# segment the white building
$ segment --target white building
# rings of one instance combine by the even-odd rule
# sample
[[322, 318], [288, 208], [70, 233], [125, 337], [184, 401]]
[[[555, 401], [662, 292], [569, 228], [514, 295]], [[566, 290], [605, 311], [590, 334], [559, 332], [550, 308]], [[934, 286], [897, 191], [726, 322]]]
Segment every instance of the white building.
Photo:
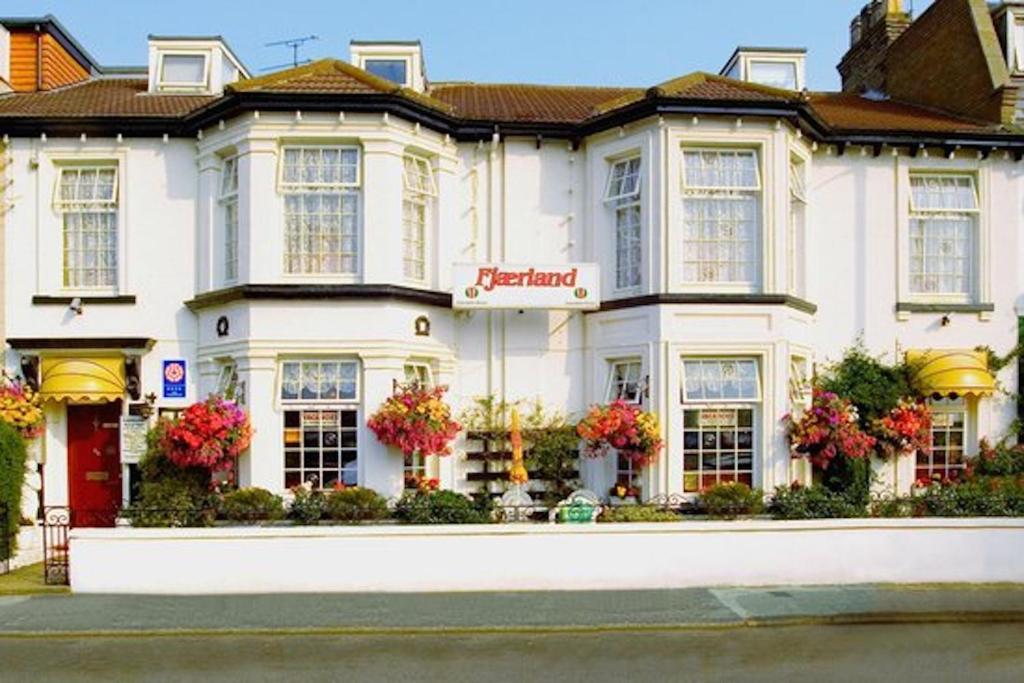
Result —
[[[0, 21], [1, 77], [14, 91], [0, 98], [0, 130], [6, 149], [4, 297], [9, 369], [37, 374], [46, 401], [45, 503], [92, 510], [127, 498], [133, 454], [130, 419], [153, 393], [158, 410], [177, 410], [213, 392], [231, 390], [244, 399], [257, 433], [240, 466], [241, 483], [282, 491], [315, 475], [322, 485], [340, 479], [395, 496], [403, 487], [403, 458], [370, 433], [365, 420], [404, 378], [418, 375], [449, 386], [457, 410], [483, 395], [532, 400], [574, 416], [619, 395], [660, 415], [666, 447], [658, 462], [636, 475], [645, 495], [692, 494], [709, 483], [738, 479], [769, 491], [800, 476], [792, 463], [779, 419], [805, 396], [814, 365], [834, 359], [858, 339], [892, 359], [912, 349], [967, 352], [982, 344], [1004, 354], [1016, 345], [1022, 263], [1022, 138], [1004, 120], [887, 99], [881, 92], [802, 93], [804, 52], [742, 47], [726, 67], [740, 79], [697, 72], [650, 88], [597, 88], [428, 82], [420, 43], [352, 44], [352, 63], [329, 59], [253, 79], [220, 37], [150, 37], [148, 67], [137, 71], [99, 67], [54, 19]], [[465, 310], [452, 305], [455, 264], [599, 265], [599, 309], [530, 308], [527, 299], [509, 309]], [[976, 449], [979, 437], [1002, 437], [1017, 413], [1012, 395], [969, 386], [944, 406], [949, 447], [935, 450], [936, 468]], [[79, 73], [56, 68], [16, 84], [20, 53], [32, 45], [79, 64]], [[447, 488], [474, 490], [462, 441], [453, 456], [426, 463]], [[625, 474], [613, 458], [583, 463], [583, 483], [601, 492]], [[900, 14], [881, 8], [861, 31], [886, 30]], [[975, 0], [939, 0], [920, 19], [972, 4]], [[1018, 374], [1012, 365], [998, 374], [1000, 386], [1015, 392]], [[903, 489], [914, 475], [909, 461], [896, 482]]]

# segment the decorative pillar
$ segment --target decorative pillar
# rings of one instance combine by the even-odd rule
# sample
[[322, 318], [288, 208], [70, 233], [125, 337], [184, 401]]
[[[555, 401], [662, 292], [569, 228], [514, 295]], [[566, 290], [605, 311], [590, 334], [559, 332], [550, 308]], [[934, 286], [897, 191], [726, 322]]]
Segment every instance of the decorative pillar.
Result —
[[277, 396], [277, 361], [274, 355], [239, 357], [236, 362], [240, 380], [246, 383], [248, 396], [258, 398], [258, 400], [248, 400], [246, 405], [254, 431], [250, 449], [239, 458], [238, 486], [257, 486], [273, 491], [282, 490], [284, 481], [283, 416]]
[[362, 386], [362, 409], [360, 415], [358, 438], [359, 448], [359, 479], [360, 485], [374, 490], [386, 497], [397, 497], [403, 492], [403, 458], [399, 449], [389, 447], [380, 442], [366, 424], [368, 418], [392, 394], [395, 382], [403, 379], [405, 356], [383, 355], [361, 355], [363, 377]]

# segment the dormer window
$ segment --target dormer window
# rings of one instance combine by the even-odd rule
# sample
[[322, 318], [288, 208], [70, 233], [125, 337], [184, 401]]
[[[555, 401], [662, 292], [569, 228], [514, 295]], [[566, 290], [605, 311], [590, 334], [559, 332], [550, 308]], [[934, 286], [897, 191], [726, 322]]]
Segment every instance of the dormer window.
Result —
[[155, 36], [149, 36], [149, 93], [205, 94], [221, 94], [226, 86], [240, 79], [249, 78], [250, 74], [220, 36], [205, 37]]
[[426, 76], [423, 61], [422, 47], [418, 41], [351, 41], [350, 46], [350, 60], [353, 65], [374, 75], [405, 87], [421, 92], [426, 91]]
[[802, 90], [805, 86], [805, 65], [806, 51], [800, 48], [791, 48], [739, 47], [734, 53], [720, 73], [730, 78], [788, 90]]
[[208, 90], [207, 53], [185, 54], [164, 53], [160, 55], [159, 80], [159, 89], [175, 89]]
[[365, 70], [377, 76], [393, 82], [400, 85], [409, 86], [407, 78], [408, 70], [406, 60], [390, 59], [369, 59], [364, 62]]

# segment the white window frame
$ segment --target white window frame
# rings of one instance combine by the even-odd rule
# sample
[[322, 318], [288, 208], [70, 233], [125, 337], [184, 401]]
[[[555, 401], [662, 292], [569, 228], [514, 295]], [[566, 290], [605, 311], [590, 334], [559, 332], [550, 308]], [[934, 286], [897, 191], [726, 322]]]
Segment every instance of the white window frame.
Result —
[[[761, 84], [766, 86], [795, 91], [800, 89], [801, 82], [799, 61], [792, 59], [775, 59], [763, 57], [748, 58], [747, 68], [747, 81], [754, 83]], [[777, 65], [782, 64], [792, 67], [793, 75], [793, 88], [787, 86], [763, 83], [754, 79], [754, 71], [757, 65]]]
[[[769, 229], [766, 223], [764, 169], [766, 147], [761, 144], [718, 145], [714, 144], [695, 145], [682, 142], [679, 147], [679, 179], [680, 213], [678, 221], [682, 248], [679, 260], [679, 276], [682, 286], [688, 290], [711, 291], [750, 292], [760, 291], [763, 287], [766, 275], [763, 261]], [[753, 250], [750, 261], [753, 271], [751, 280], [686, 280], [686, 204], [688, 198], [711, 199], [736, 193], [753, 195], [756, 214], [756, 233], [753, 240]], [[756, 181], [753, 185], [741, 186], [688, 185], [686, 156], [691, 153], [734, 154], [746, 154], [753, 157]]]
[[[55, 175], [52, 200], [53, 209], [59, 220], [61, 250], [58, 273], [61, 290], [66, 292], [103, 293], [116, 294], [123, 285], [124, 238], [123, 215], [123, 203], [121, 193], [121, 161], [117, 159], [97, 160], [60, 159], [54, 161]], [[66, 215], [74, 213], [91, 213], [110, 213], [113, 217], [115, 241], [113, 253], [115, 262], [113, 268], [114, 283], [90, 286], [68, 284], [68, 265], [64, 248], [67, 230]], [[99, 198], [66, 200], [62, 197], [61, 190], [65, 173], [73, 172], [80, 177], [83, 171], [114, 171], [110, 199]]]
[[[157, 90], [180, 91], [208, 91], [210, 87], [210, 53], [206, 51], [183, 51], [161, 50], [158, 54], [157, 77]], [[164, 63], [167, 56], [176, 57], [201, 57], [203, 61], [203, 73], [204, 77], [202, 82], [181, 82], [164, 80]]]
[[[606, 401], [610, 402], [621, 398], [628, 403], [638, 405], [642, 404], [646, 387], [644, 374], [643, 359], [639, 357], [629, 357], [625, 358], [608, 359], [608, 378], [606, 383], [605, 394]], [[628, 384], [629, 378], [628, 372], [631, 367], [636, 367], [636, 397], [632, 399], [622, 396], [623, 391]], [[617, 372], [620, 367], [626, 367], [625, 382], [620, 382]]]
[[1010, 69], [1012, 73], [1019, 73], [1024, 72], [1024, 15], [1008, 12], [1008, 27], [1010, 35], [1010, 40], [1008, 41], [1012, 46], [1010, 53]]
[[[966, 459], [974, 454], [968, 450], [968, 444], [973, 443], [973, 414], [976, 403], [972, 401], [967, 397], [959, 397], [954, 404], [947, 403], [948, 399], [941, 402], [937, 402], [933, 400], [928, 401], [934, 420], [937, 415], [945, 415], [958, 414], [962, 415], [960, 454], [961, 462], [954, 466], [940, 466], [947, 472], [956, 470], [962, 473], [966, 467]], [[936, 448], [933, 441], [931, 453], [925, 456], [928, 461], [927, 469], [931, 471], [935, 469], [934, 457]], [[947, 427], [945, 430], [946, 438], [944, 462], [948, 463], [949, 436], [953, 431]], [[915, 456], [914, 473], [915, 479], [919, 478], [917, 470], [925, 467], [918, 463], [916, 459], [922, 457], [922, 453]], [[933, 421], [931, 433], [933, 438], [936, 432], [936, 426]], [[930, 472], [929, 479], [935, 472]]]
[[[638, 290], [642, 285], [644, 255], [643, 236], [642, 184], [643, 180], [642, 154], [632, 153], [609, 160], [603, 202], [611, 210], [614, 233], [614, 243], [612, 249], [612, 281], [614, 289], [618, 292]], [[635, 264], [630, 257], [624, 262], [619, 262], [620, 242], [630, 242], [634, 239], [640, 245], [640, 256]], [[632, 188], [623, 190], [623, 178], [632, 178]], [[617, 178], [616, 173], [622, 168], [622, 175]], [[635, 226], [631, 223], [635, 216], [636, 222]]]
[[[239, 251], [239, 197], [238, 156], [232, 156], [224, 159], [222, 163], [219, 202], [221, 209], [222, 224], [224, 232], [223, 249], [223, 278], [225, 283], [235, 283], [239, 278], [239, 268], [240, 264]], [[232, 230], [228, 217], [229, 208], [233, 206], [234, 216], [234, 224]]]
[[[682, 358], [680, 366], [680, 391], [681, 401], [684, 405], [717, 404], [760, 404], [763, 399], [763, 384], [761, 376], [761, 358], [747, 356], [725, 357], [697, 356], [687, 356]], [[690, 396], [687, 390], [686, 377], [686, 364], [695, 362], [702, 363], [702, 372], [704, 363], [718, 363], [721, 370], [727, 364], [734, 363], [738, 372], [740, 363], [752, 363], [754, 367], [754, 376], [756, 391], [756, 396], [711, 398]]]
[[[604, 203], [611, 205], [617, 205], [622, 202], [639, 202], [641, 196], [643, 175], [642, 168], [642, 156], [638, 154], [630, 154], [610, 161], [604, 195]], [[625, 169], [621, 179], [635, 175], [634, 187], [630, 190], [612, 194], [616, 171], [619, 167]], [[635, 174], [629, 174], [629, 168], [635, 163], [636, 167]]]
[[804, 298], [807, 294], [807, 222], [808, 204], [807, 181], [808, 161], [802, 156], [794, 153], [790, 155], [787, 182], [788, 186], [789, 208], [787, 219], [787, 287], [790, 294]]
[[[364, 233], [363, 216], [365, 199], [363, 189], [363, 151], [360, 145], [324, 143], [326, 144], [283, 144], [280, 148], [277, 172], [278, 191], [282, 196], [283, 235], [284, 241], [282, 268], [285, 278], [300, 279], [355, 280], [361, 275], [364, 252]], [[353, 269], [349, 270], [325, 271], [288, 270], [289, 259], [292, 255], [288, 249], [288, 237], [287, 226], [288, 210], [287, 199], [288, 195], [316, 194], [333, 193], [355, 197], [355, 227], [354, 244], [355, 248]], [[346, 151], [354, 151], [357, 156], [354, 179], [346, 181], [324, 182], [286, 181], [285, 176], [286, 158], [289, 152], [297, 152], [301, 155], [306, 150], [315, 150], [321, 153], [325, 150], [337, 150], [341, 155]]]
[[425, 388], [430, 388], [435, 387], [432, 367], [429, 362], [417, 360], [407, 360], [403, 366], [403, 376], [405, 384], [415, 382]]
[[810, 358], [801, 354], [792, 354], [789, 358], [789, 379], [787, 387], [787, 396], [789, 403], [789, 409], [791, 413], [796, 414], [801, 413], [811, 406], [813, 395], [813, 367]]
[[[337, 427], [340, 436], [342, 430], [340, 412], [352, 412], [355, 416], [355, 428], [347, 428], [356, 434], [355, 459], [356, 482], [361, 485], [363, 467], [365, 430], [362, 423], [362, 368], [359, 359], [350, 357], [318, 357], [316, 358], [287, 358], [279, 360], [278, 365], [279, 380], [276, 389], [276, 398], [282, 417], [280, 438], [282, 461], [281, 474], [285, 482], [288, 472], [297, 470], [287, 465], [284, 440], [287, 427], [284, 421], [286, 412], [300, 412], [300, 440], [298, 448], [300, 461], [298, 470], [303, 476], [307, 469], [314, 469], [305, 467], [302, 439], [302, 413], [316, 411], [339, 411], [339, 423]], [[338, 391], [340, 395], [341, 381], [341, 365], [349, 364], [355, 367], [355, 396], [343, 398], [303, 398], [301, 395], [304, 367], [310, 364], [338, 364]], [[286, 365], [297, 364], [299, 369], [299, 386], [296, 398], [283, 398]], [[339, 470], [346, 469], [341, 467], [343, 448], [339, 442]], [[324, 481], [319, 481], [317, 486], [323, 488]], [[324, 471], [322, 461], [318, 471]]]
[[[738, 411], [745, 410], [751, 411], [750, 478], [752, 488], [757, 487], [761, 464], [759, 460], [764, 446], [763, 423], [763, 412], [765, 408], [765, 398], [763, 392], [762, 369], [765, 359], [759, 356], [739, 355], [734, 356], [684, 355], [680, 358], [679, 376], [681, 381], [679, 396], [681, 428], [679, 432], [682, 445], [680, 467], [684, 495], [695, 495], [703, 490], [703, 474], [705, 470], [698, 468], [695, 473], [685, 468], [686, 451], [685, 446], [685, 420], [687, 411], [737, 411], [737, 423], [734, 427], [737, 433], [741, 428], [738, 424]], [[686, 366], [687, 362], [718, 363], [722, 366], [727, 363], [753, 363], [756, 386], [756, 397], [718, 398], [690, 397], [686, 389]], [[686, 489], [686, 479], [688, 475], [694, 475], [698, 478], [696, 491]], [[725, 471], [720, 468], [716, 470], [716, 479]], [[741, 450], [737, 441], [732, 449], [737, 452]], [[722, 453], [720, 444], [715, 452]], [[705, 430], [701, 427], [698, 431], [702, 434]], [[739, 472], [738, 467], [734, 467], [733, 472]]]
[[[407, 152], [403, 157], [403, 210], [402, 214], [403, 262], [403, 275], [405, 279], [418, 283], [425, 283], [429, 276], [430, 261], [429, 256], [431, 231], [434, 203], [437, 193], [437, 187], [433, 168], [430, 159], [416, 154]], [[406, 204], [414, 205], [422, 211], [422, 232], [419, 242], [419, 258], [410, 258], [407, 252], [410, 242], [415, 241], [408, 238], [407, 229]], [[422, 269], [422, 275], [412, 272], [418, 264]]]
[[[907, 181], [907, 200], [908, 204], [907, 221], [907, 291], [912, 300], [942, 303], [970, 303], [978, 301], [981, 285], [982, 217], [982, 198], [977, 173], [964, 169], [954, 169], [939, 171], [910, 169]], [[967, 256], [968, 271], [967, 276], [968, 283], [967, 292], [938, 292], [916, 291], [913, 285], [914, 272], [912, 266], [915, 255], [913, 248], [914, 229], [913, 224], [915, 220], [925, 220], [932, 215], [940, 217], [944, 215], [971, 216], [972, 223], [968, 246], [970, 252]], [[965, 179], [969, 181], [974, 199], [974, 208], [942, 209], [915, 206], [913, 184], [914, 178], [952, 178]], [[926, 258], [922, 254], [922, 266]]]

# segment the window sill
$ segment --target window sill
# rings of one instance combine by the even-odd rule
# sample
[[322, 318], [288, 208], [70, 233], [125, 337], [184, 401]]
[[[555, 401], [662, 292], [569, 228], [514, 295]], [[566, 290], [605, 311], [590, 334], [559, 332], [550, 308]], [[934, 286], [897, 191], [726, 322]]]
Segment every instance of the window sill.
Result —
[[652, 305], [696, 304], [719, 305], [776, 305], [783, 306], [812, 315], [817, 312], [817, 304], [785, 294], [715, 293], [664, 293], [612, 299], [603, 301], [599, 310], [605, 311]]
[[83, 305], [133, 305], [137, 303], [137, 299], [135, 295], [112, 295], [87, 295], [83, 296], [63, 295], [58, 296], [46, 295], [33, 295], [32, 300], [32, 305], [56, 305], [69, 306], [75, 299], [79, 299]]
[[922, 313], [933, 314], [947, 314], [951, 313], [978, 314], [980, 319], [989, 320], [996, 307], [993, 303], [952, 303], [930, 302], [897, 302], [895, 308], [897, 318], [901, 320], [908, 320], [912, 314]]

